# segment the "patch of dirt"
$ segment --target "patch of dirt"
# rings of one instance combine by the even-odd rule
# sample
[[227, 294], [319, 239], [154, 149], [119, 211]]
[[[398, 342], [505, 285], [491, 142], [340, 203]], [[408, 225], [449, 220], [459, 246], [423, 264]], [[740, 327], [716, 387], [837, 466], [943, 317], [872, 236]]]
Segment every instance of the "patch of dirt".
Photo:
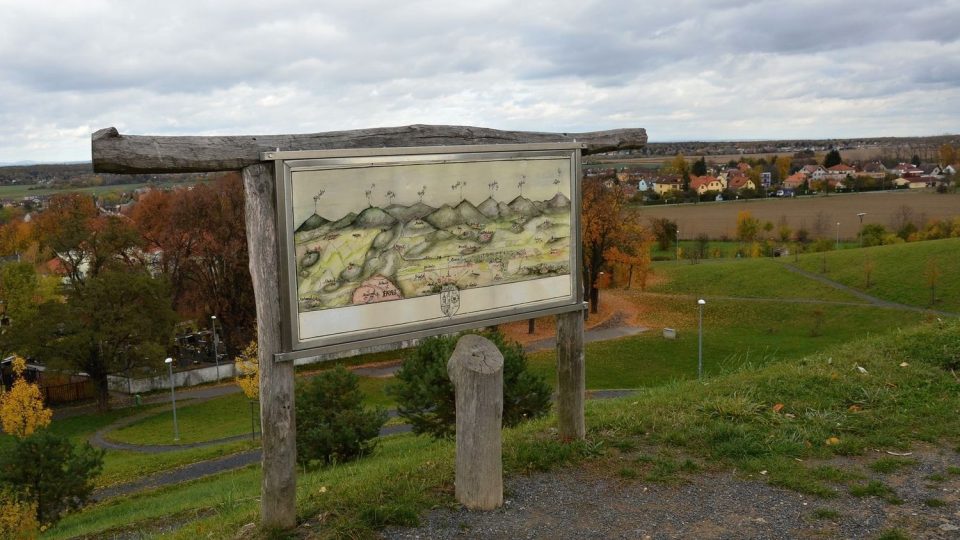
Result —
[[[637, 302], [624, 295], [623, 291], [614, 289], [605, 289], [600, 291], [600, 298], [599, 313], [591, 313], [585, 323], [585, 330], [610, 328], [618, 326], [626, 326], [637, 327], [644, 326], [638, 318], [642, 308]], [[500, 325], [500, 329], [506, 337], [525, 345], [555, 336], [556, 330], [556, 324], [555, 317], [536, 318], [534, 334], [527, 333], [529, 329], [527, 320]]]

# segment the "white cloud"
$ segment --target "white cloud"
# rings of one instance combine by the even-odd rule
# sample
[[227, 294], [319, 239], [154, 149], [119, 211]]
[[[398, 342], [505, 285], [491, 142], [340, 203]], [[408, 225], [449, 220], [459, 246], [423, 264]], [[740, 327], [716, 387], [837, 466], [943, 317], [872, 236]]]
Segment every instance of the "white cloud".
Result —
[[161, 134], [292, 133], [418, 123], [470, 124], [509, 129], [572, 131], [632, 127], [647, 127], [651, 140], [916, 135], [957, 131], [960, 90], [960, 5], [953, 0], [911, 2], [890, 0], [837, 2], [760, 0], [617, 2], [613, 1], [493, 2], [309, 2], [305, 0], [207, 2], [187, 1], [0, 1], [0, 157], [2, 161], [89, 159], [89, 132], [112, 124], [123, 132]]

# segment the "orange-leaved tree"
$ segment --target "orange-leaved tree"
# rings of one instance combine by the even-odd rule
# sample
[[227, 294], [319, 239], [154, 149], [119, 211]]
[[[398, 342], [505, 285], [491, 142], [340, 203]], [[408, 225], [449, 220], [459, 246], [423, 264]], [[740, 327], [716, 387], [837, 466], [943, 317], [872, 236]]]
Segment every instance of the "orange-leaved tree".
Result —
[[15, 380], [10, 390], [0, 394], [0, 419], [4, 432], [11, 434], [21, 439], [29, 436], [37, 430], [50, 424], [52, 417], [52, 411], [44, 406], [42, 394], [38, 385], [27, 382], [24, 376], [26, 368], [26, 360], [15, 354], [11, 362]]
[[605, 264], [604, 253], [610, 248], [621, 243], [624, 234], [622, 217], [624, 200], [621, 184], [615, 180], [585, 179], [583, 183], [581, 222], [583, 249], [583, 279], [589, 295], [590, 309], [594, 314], [598, 311], [599, 295], [597, 280]]
[[216, 182], [195, 185], [192, 189], [150, 193], [139, 201], [130, 216], [146, 243], [146, 248], [155, 254], [155, 266], [171, 283], [174, 307], [181, 317], [209, 320], [210, 315], [217, 315], [218, 329], [229, 354], [242, 350], [252, 337], [249, 329], [254, 327], [256, 314], [249, 268], [244, 212], [244, 198], [242, 180], [236, 173], [222, 175]]
[[628, 271], [625, 288], [629, 289], [633, 284], [635, 274], [638, 278], [641, 291], [645, 290], [648, 279], [652, 273], [651, 256], [652, 236], [637, 222], [633, 220], [625, 220], [622, 243], [608, 248], [604, 255], [605, 260], [611, 265], [619, 264], [627, 267]]

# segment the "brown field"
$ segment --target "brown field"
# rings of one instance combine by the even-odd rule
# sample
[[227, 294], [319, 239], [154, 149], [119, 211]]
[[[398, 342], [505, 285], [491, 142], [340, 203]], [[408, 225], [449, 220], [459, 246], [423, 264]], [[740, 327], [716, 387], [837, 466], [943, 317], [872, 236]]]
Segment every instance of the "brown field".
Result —
[[929, 219], [952, 218], [960, 215], [960, 194], [939, 194], [929, 191], [894, 191], [788, 198], [777, 198], [692, 204], [631, 207], [646, 218], [665, 217], [677, 221], [682, 239], [689, 239], [706, 232], [713, 240], [725, 235], [734, 239], [737, 213], [742, 210], [747, 210], [762, 222], [771, 221], [775, 226], [785, 219], [790, 229], [806, 228], [814, 238], [820, 236], [834, 239], [837, 233], [836, 222], [840, 223], [840, 239], [855, 239], [859, 230], [858, 212], [866, 212], [863, 223], [878, 223], [890, 229], [899, 226], [905, 211], [918, 226]]

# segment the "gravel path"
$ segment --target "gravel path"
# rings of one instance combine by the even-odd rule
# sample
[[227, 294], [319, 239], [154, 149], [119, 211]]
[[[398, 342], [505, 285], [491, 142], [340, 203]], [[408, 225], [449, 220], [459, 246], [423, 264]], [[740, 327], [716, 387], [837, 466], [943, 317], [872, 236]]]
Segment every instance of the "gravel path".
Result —
[[[704, 538], [752, 538], [775, 539], [812, 538], [876, 538], [885, 530], [898, 529], [911, 538], [941, 539], [960, 538], [960, 475], [950, 475], [939, 483], [927, 480], [931, 474], [939, 474], [960, 462], [960, 456], [951, 450], [931, 450], [916, 455], [921, 464], [896, 473], [879, 476], [852, 459], [842, 466], [856, 467], [861, 473], [892, 486], [905, 503], [895, 506], [874, 497], [858, 498], [848, 495], [843, 487], [838, 498], [821, 499], [769, 485], [762, 480], [731, 472], [694, 474], [678, 485], [616, 479], [582, 468], [506, 479], [504, 507], [494, 511], [434, 510], [422, 518], [420, 528], [387, 528], [382, 536], [389, 539], [502, 538], [627, 538], [631, 539]], [[929, 498], [943, 502], [943, 507], [927, 506]]]

